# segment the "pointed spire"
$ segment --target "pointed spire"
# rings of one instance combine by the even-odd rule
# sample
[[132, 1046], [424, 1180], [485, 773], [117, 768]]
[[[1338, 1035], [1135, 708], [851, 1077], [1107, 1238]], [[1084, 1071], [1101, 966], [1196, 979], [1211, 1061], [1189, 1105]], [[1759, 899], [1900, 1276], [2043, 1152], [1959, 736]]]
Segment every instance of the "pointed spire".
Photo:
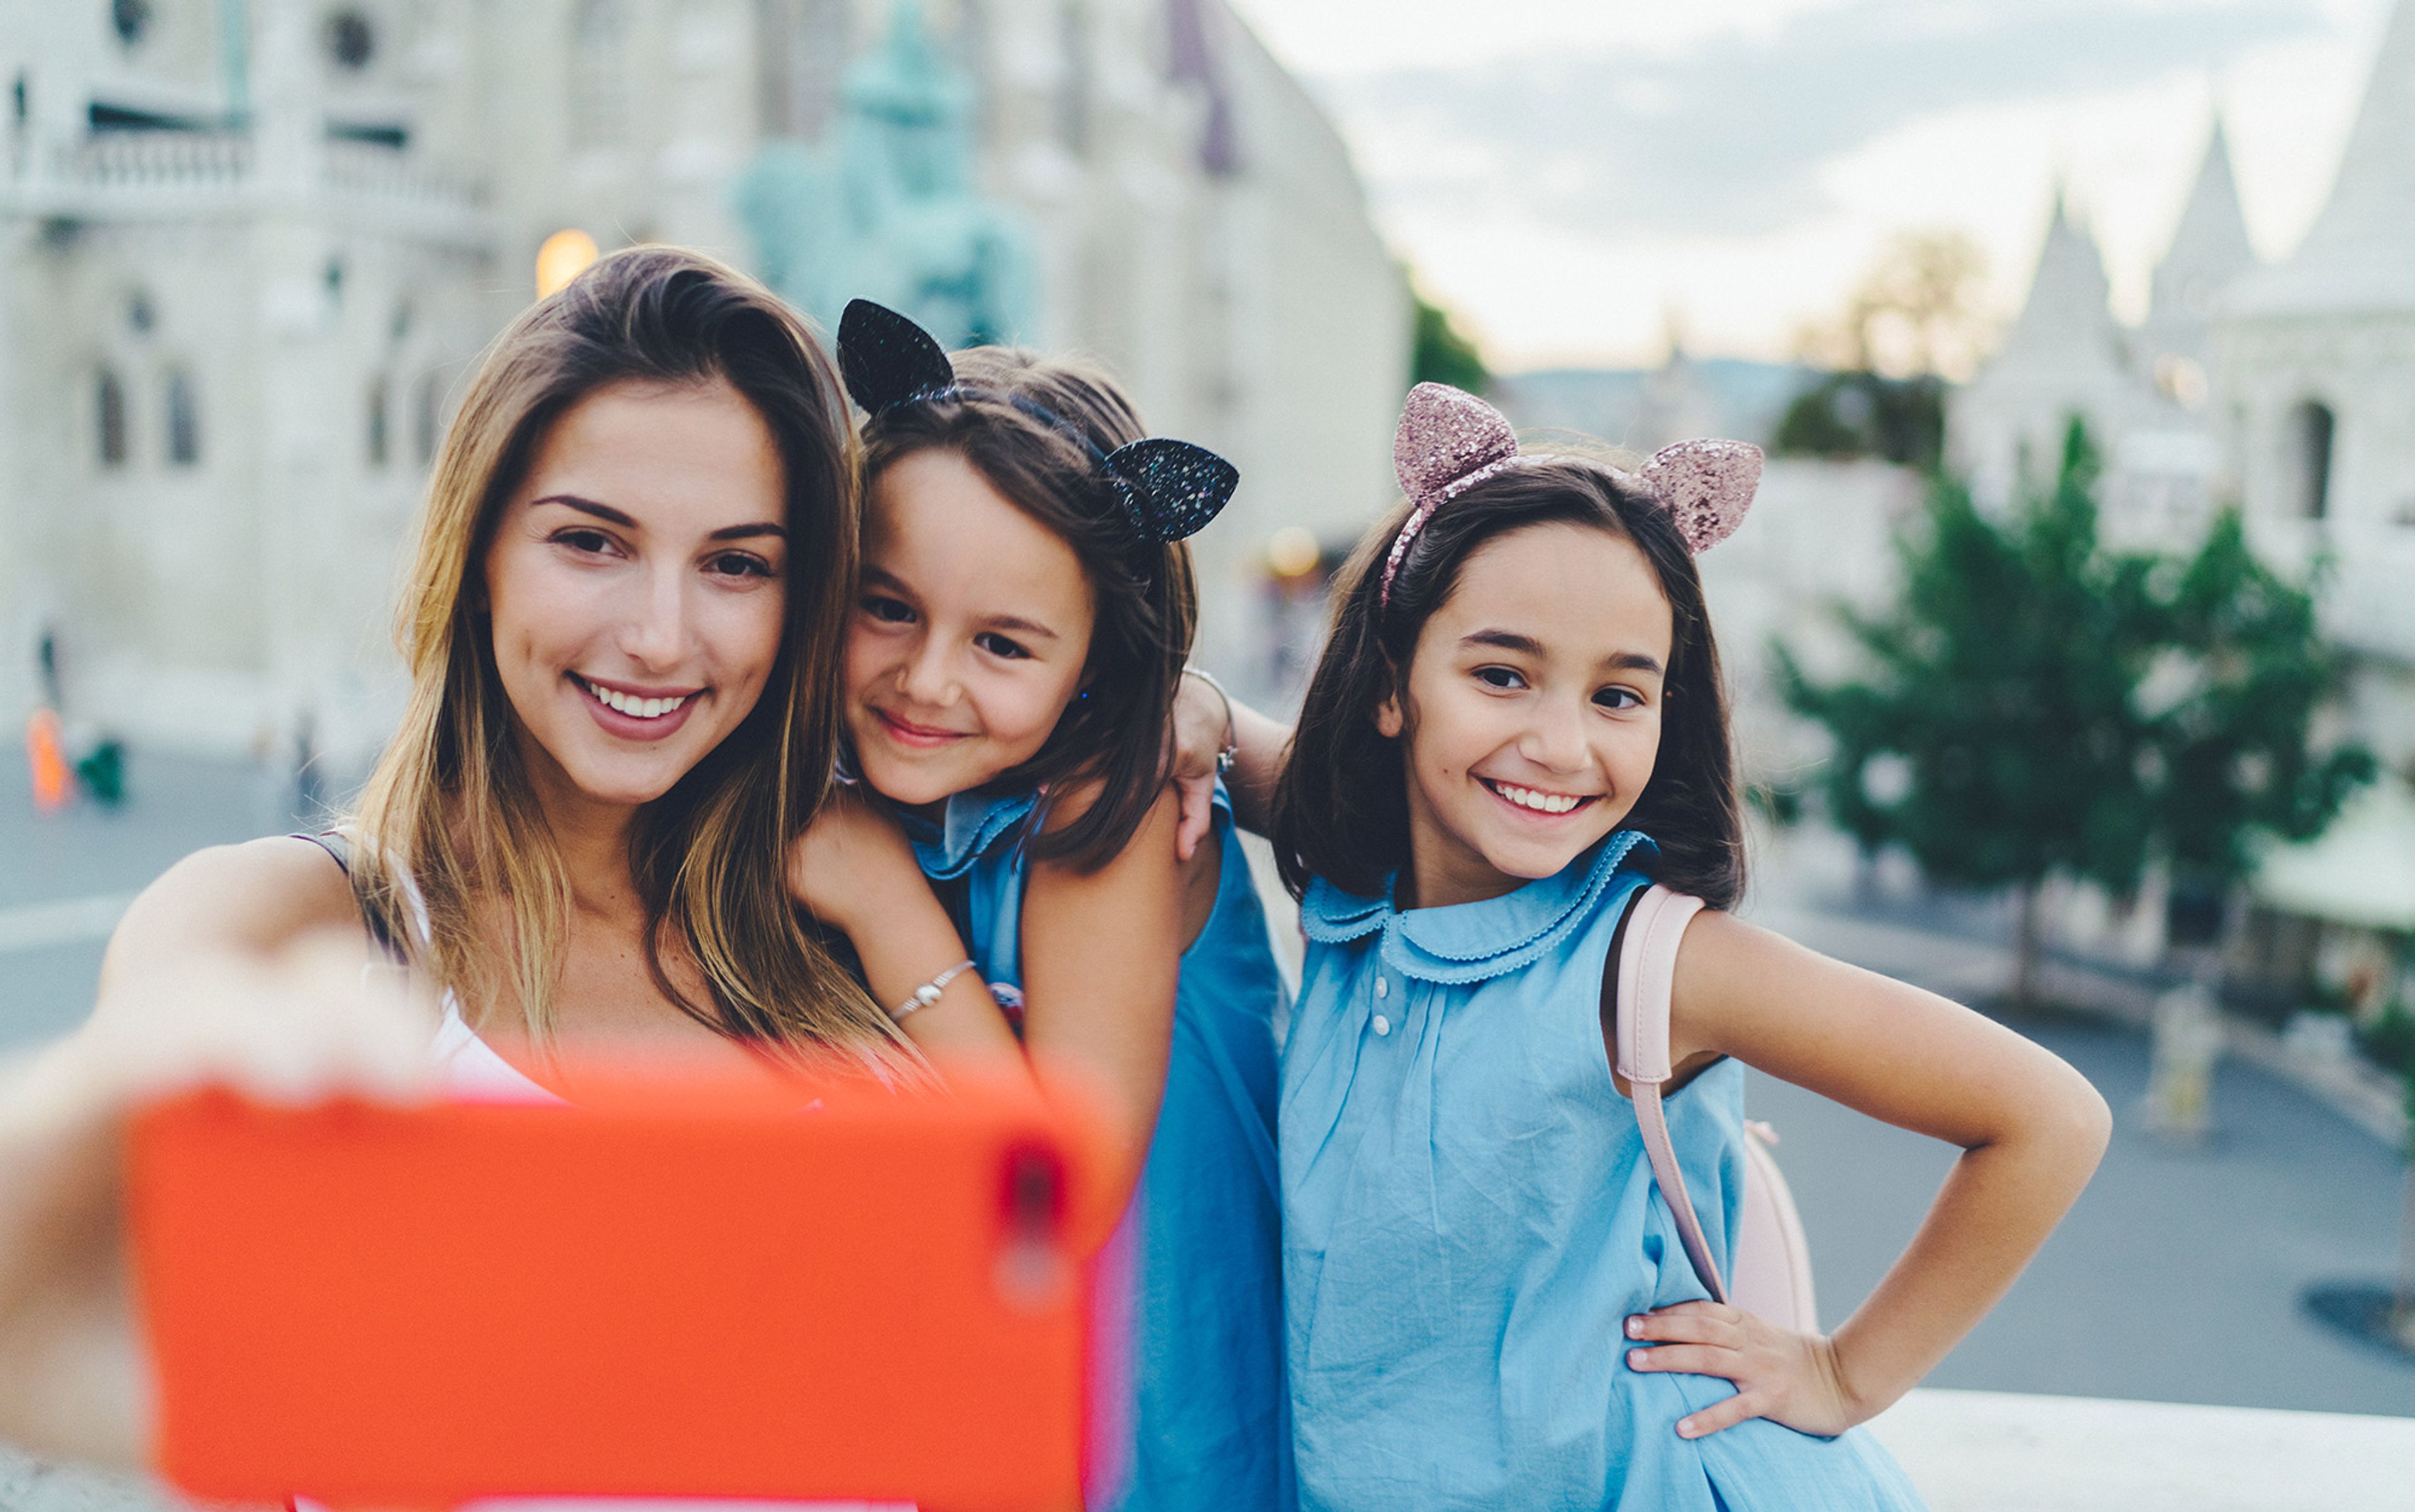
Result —
[[2415, 241], [2415, 7], [2402, 2], [2394, 6], [2329, 201], [2298, 249], [2285, 264], [2242, 281], [2234, 303], [2243, 313], [2349, 312], [2415, 309], [2415, 262], [2406, 251]]
[[2202, 361], [2206, 330], [2229, 286], [2260, 265], [2246, 230], [2223, 119], [2217, 112], [2200, 169], [2165, 254], [2152, 275], [2150, 307], [2143, 335], [2145, 345], [2154, 356], [2178, 355]]
[[2053, 207], [2025, 305], [2000, 350], [1999, 359], [2066, 367], [2078, 362], [2092, 364], [2099, 352], [2105, 361], [2113, 361], [2120, 334], [2109, 305], [2110, 289], [2099, 245], [2074, 206], [2065, 183], [2058, 177], [2054, 190]]

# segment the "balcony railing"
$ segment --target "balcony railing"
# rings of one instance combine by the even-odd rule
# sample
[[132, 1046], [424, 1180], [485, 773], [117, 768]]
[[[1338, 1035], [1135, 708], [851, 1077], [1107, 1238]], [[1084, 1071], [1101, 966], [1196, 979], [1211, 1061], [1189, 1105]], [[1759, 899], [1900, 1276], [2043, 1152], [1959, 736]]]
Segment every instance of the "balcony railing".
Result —
[[[100, 131], [41, 149], [20, 142], [6, 157], [6, 178], [0, 178], [0, 211], [66, 219], [142, 217], [240, 204], [248, 198], [291, 191], [264, 173], [255, 134], [227, 129], [130, 129]], [[482, 221], [482, 194], [471, 179], [434, 169], [412, 154], [375, 142], [333, 139], [319, 143], [309, 192], [441, 232], [473, 232]]]

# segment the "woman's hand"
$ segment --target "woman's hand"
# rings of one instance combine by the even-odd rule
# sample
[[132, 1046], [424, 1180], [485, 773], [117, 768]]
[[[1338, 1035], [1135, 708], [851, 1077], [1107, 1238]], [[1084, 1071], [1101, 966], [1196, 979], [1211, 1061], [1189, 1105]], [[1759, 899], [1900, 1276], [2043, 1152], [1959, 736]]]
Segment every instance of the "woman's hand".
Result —
[[338, 935], [308, 936], [272, 953], [196, 952], [174, 969], [128, 970], [122, 957], [104, 983], [105, 1010], [70, 1038], [0, 1071], [0, 1436], [39, 1450], [129, 1466], [143, 1462], [151, 1438], [153, 1398], [133, 1308], [122, 1193], [123, 1145], [129, 1118], [148, 1103], [204, 1085], [227, 1085], [259, 1101], [298, 1106], [346, 1096], [402, 1103], [426, 1096], [431, 1079], [428, 1018], [395, 971], [364, 969], [360, 939]]
[[1736, 1394], [1678, 1421], [1680, 1436], [1699, 1439], [1751, 1417], [1763, 1417], [1806, 1433], [1832, 1437], [1866, 1419], [1845, 1385], [1832, 1340], [1785, 1329], [1732, 1305], [1695, 1300], [1628, 1318], [1627, 1336], [1649, 1345], [1628, 1350], [1630, 1369], [1713, 1376], [1732, 1382]]
[[861, 948], [862, 928], [878, 926], [902, 894], [927, 893], [928, 888], [910, 843], [899, 824], [859, 793], [843, 788], [833, 792], [804, 833], [790, 846], [788, 879], [792, 896], [816, 917], [848, 934]]

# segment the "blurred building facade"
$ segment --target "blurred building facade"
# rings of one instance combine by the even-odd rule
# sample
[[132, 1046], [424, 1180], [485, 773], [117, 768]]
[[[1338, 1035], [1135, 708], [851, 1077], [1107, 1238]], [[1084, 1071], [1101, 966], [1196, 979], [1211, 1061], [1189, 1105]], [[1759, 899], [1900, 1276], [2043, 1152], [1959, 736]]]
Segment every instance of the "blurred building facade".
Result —
[[[2394, 7], [2330, 197], [2300, 246], [2277, 264], [2259, 262], [2245, 233], [2224, 128], [2217, 123], [2167, 253], [2154, 273], [2147, 319], [2129, 328], [2113, 316], [2098, 245], [2059, 194], [2026, 305], [1998, 353], [1953, 402], [1948, 450], [1987, 504], [2050, 481], [2069, 420], [2084, 419], [2105, 454], [2105, 531], [2116, 543], [2185, 549], [2197, 545], [2216, 510], [2240, 509], [2260, 553], [2302, 578], [2318, 573], [2324, 627], [2354, 655], [2348, 717], [2390, 770], [2382, 789], [2354, 802], [2322, 842], [2276, 858], [2259, 887], [2273, 907], [2357, 928], [2415, 932], [2415, 5]], [[2397, 856], [2391, 866], [2340, 865], [2341, 857]]]
[[555, 231], [582, 229], [604, 247], [670, 240], [759, 266], [737, 193], [745, 170], [780, 143], [816, 143], [841, 120], [849, 64], [910, 29], [966, 81], [976, 183], [1027, 234], [1028, 299], [1008, 337], [1097, 356], [1129, 382], [1154, 428], [1222, 449], [1243, 469], [1242, 494], [1198, 543], [1211, 656], [1255, 642], [1267, 537], [1285, 523], [1345, 533], [1388, 498], [1388, 433], [1405, 379], [1410, 319], [1404, 280], [1372, 229], [1350, 159], [1327, 118], [1220, 0], [0, 0], [0, 710], [28, 705], [47, 639], [70, 717], [144, 741], [206, 751], [266, 750], [299, 737], [353, 761], [382, 738], [398, 689], [388, 615], [399, 550], [452, 402], [482, 346], [529, 300], [536, 248]]

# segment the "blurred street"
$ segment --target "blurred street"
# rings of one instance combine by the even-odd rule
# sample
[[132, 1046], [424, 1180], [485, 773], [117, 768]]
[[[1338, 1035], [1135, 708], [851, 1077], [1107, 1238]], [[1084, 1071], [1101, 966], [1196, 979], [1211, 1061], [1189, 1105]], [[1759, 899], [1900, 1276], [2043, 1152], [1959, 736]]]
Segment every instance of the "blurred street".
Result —
[[[2065, 1015], [2015, 1025], [2081, 1070], [2112, 1105], [2117, 1131], [2094, 1182], [2012, 1293], [1928, 1380], [1934, 1386], [2415, 1416], [2415, 1367], [2329, 1332], [2299, 1310], [2298, 1295], [2308, 1283], [2343, 1279], [2383, 1281], [2392, 1273], [2405, 1166], [2394, 1150], [2310, 1095], [2233, 1056], [2218, 1071], [2213, 1100], [2215, 1131], [2201, 1149], [2175, 1148], [2146, 1130], [2139, 1112], [2150, 1067], [2147, 1035], [2130, 1026]], [[1785, 1084], [1755, 1076], [1748, 1110], [1780, 1131], [1779, 1158], [1801, 1207], [1812, 1249], [1823, 1325], [1839, 1324], [1909, 1241], [1952, 1158], [1946, 1147], [1868, 1120]], [[1851, 889], [1835, 837], [1821, 832], [1765, 847], [1748, 916], [1808, 945], [1965, 1000], [2000, 989], [2010, 974], [2010, 951], [1999, 941], [1878, 922], [1832, 906]]]

